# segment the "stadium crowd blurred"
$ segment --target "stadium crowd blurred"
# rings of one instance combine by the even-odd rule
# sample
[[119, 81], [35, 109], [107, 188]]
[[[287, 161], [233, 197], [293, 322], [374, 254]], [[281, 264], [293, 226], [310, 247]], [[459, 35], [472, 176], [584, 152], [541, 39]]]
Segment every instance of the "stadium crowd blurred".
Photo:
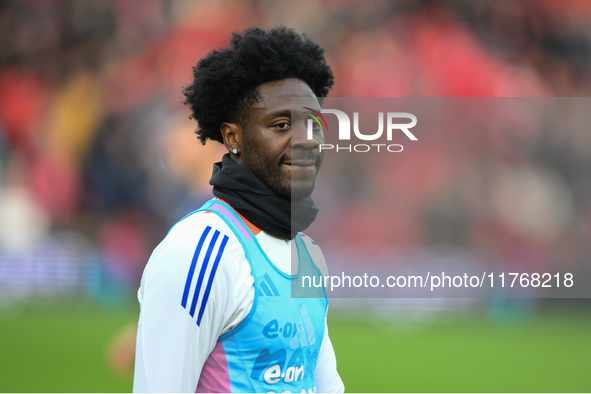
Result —
[[[226, 45], [231, 33], [253, 24], [268, 28], [281, 23], [306, 33], [324, 46], [337, 80], [332, 97], [591, 97], [591, 3], [584, 0], [488, 0], [320, 1], [222, 0], [206, 1], [140, 0], [10, 0], [0, 3], [0, 303], [16, 303], [35, 297], [76, 295], [105, 303], [133, 294], [150, 252], [171, 224], [209, 198], [211, 165], [223, 152], [222, 146], [201, 146], [192, 131], [196, 128], [183, 105], [182, 87], [191, 80], [191, 67], [212, 48]], [[557, 133], [535, 120], [539, 113], [532, 112], [521, 132], [471, 131], [469, 144], [448, 143], [443, 151], [426, 145], [420, 154], [406, 157], [388, 173], [376, 172], [375, 177], [397, 177], [396, 189], [375, 191], [399, 200], [398, 225], [385, 231], [384, 243], [395, 246], [428, 248], [439, 243], [467, 249], [487, 247], [501, 255], [581, 265], [591, 257], [591, 136], [588, 119], [571, 116]], [[344, 200], [341, 207], [331, 207], [319, 225], [322, 231], [337, 231], [343, 239], [363, 243], [363, 231], [348, 234], [345, 229], [382, 226], [380, 217], [368, 218]], [[590, 116], [581, 99], [578, 107], [573, 113]], [[401, 169], [412, 168], [422, 176], [410, 176]], [[520, 214], [530, 206], [530, 216]], [[350, 215], [337, 214], [346, 209]]]

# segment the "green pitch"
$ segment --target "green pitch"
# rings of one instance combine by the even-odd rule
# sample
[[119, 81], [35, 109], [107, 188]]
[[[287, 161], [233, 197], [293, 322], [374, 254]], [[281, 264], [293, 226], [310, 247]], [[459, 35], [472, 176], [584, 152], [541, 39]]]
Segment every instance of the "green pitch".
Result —
[[526, 321], [494, 321], [482, 314], [466, 317], [446, 323], [440, 322], [412, 325], [380, 321], [366, 322], [362, 319], [338, 318], [329, 323], [330, 334], [337, 356], [338, 368], [347, 390], [353, 392], [591, 392], [591, 315], [588, 310], [582, 310], [577, 313], [561, 314], [541, 313]]
[[[339, 370], [349, 392], [591, 392], [591, 317], [588, 308], [575, 312], [559, 314], [540, 312], [528, 319], [515, 322], [496, 322], [483, 313], [439, 322], [408, 325], [379, 319], [333, 313], [329, 322], [331, 337], [337, 355]], [[107, 366], [105, 354], [108, 343], [118, 331], [135, 318], [137, 311], [133, 308], [124, 309], [70, 308], [60, 307], [7, 313], [0, 310], [0, 392], [130, 392], [132, 385], [131, 378], [118, 377]]]

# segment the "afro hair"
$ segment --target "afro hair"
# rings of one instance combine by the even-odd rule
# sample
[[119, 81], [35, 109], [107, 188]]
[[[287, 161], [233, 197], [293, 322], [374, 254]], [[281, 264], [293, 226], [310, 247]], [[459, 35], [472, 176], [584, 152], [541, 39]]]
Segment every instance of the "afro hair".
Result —
[[334, 76], [324, 57], [324, 50], [305, 35], [301, 35], [292, 29], [281, 26], [266, 31], [257, 27], [249, 27], [241, 33], [233, 33], [229, 48], [215, 50], [199, 61], [193, 69], [193, 83], [184, 88], [185, 104], [191, 108], [192, 117], [199, 124], [196, 133], [203, 144], [209, 139], [223, 143], [220, 126], [224, 122], [240, 122], [248, 107], [258, 101], [257, 88], [263, 84], [289, 78], [296, 78], [306, 82], [317, 97], [326, 97], [334, 82]]

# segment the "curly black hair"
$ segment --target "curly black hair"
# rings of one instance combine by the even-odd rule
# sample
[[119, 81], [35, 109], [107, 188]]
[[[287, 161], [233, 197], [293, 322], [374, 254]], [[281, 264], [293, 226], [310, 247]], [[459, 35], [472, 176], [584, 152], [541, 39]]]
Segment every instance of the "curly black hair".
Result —
[[229, 48], [215, 50], [199, 61], [193, 69], [194, 80], [192, 84], [184, 88], [183, 93], [186, 97], [185, 104], [191, 107], [192, 114], [191, 118], [197, 120], [198, 126], [196, 133], [203, 145], [209, 139], [224, 143], [219, 126], [224, 122], [240, 122], [249, 107], [258, 101], [257, 88], [263, 84], [289, 78], [297, 78], [308, 84], [317, 97], [326, 97], [334, 82], [334, 76], [324, 57], [324, 50], [306, 36], [298, 34], [295, 30], [281, 26], [266, 31], [257, 27], [249, 27], [241, 33], [233, 33]]

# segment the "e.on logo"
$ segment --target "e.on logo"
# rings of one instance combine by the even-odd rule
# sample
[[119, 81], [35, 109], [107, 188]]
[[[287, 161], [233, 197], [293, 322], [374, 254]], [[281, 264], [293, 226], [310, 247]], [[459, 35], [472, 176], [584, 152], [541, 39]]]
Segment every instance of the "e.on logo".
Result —
[[[417, 118], [414, 114], [403, 112], [378, 112], [378, 131], [371, 133], [366, 132], [362, 133], [359, 126], [359, 112], [353, 112], [353, 132], [356, 138], [363, 141], [375, 141], [382, 137], [386, 128], [386, 137], [387, 141], [391, 141], [395, 131], [402, 131], [411, 141], [417, 141], [415, 135], [409, 130], [417, 125]], [[308, 107], [303, 108], [312, 112], [304, 112], [311, 117], [307, 122], [307, 138], [312, 140], [314, 129], [319, 127], [323, 131], [328, 131], [328, 127], [322, 114], [332, 114], [336, 115], [339, 127], [338, 134], [339, 141], [351, 141], [351, 122], [349, 116], [343, 111], [335, 109], [322, 109], [320, 113]], [[381, 147], [390, 152], [402, 152], [403, 146], [399, 144], [371, 143], [373, 144], [366, 144], [344, 145], [320, 144], [320, 151], [334, 149], [337, 151], [362, 152], [367, 152], [374, 149], [379, 151]]]

